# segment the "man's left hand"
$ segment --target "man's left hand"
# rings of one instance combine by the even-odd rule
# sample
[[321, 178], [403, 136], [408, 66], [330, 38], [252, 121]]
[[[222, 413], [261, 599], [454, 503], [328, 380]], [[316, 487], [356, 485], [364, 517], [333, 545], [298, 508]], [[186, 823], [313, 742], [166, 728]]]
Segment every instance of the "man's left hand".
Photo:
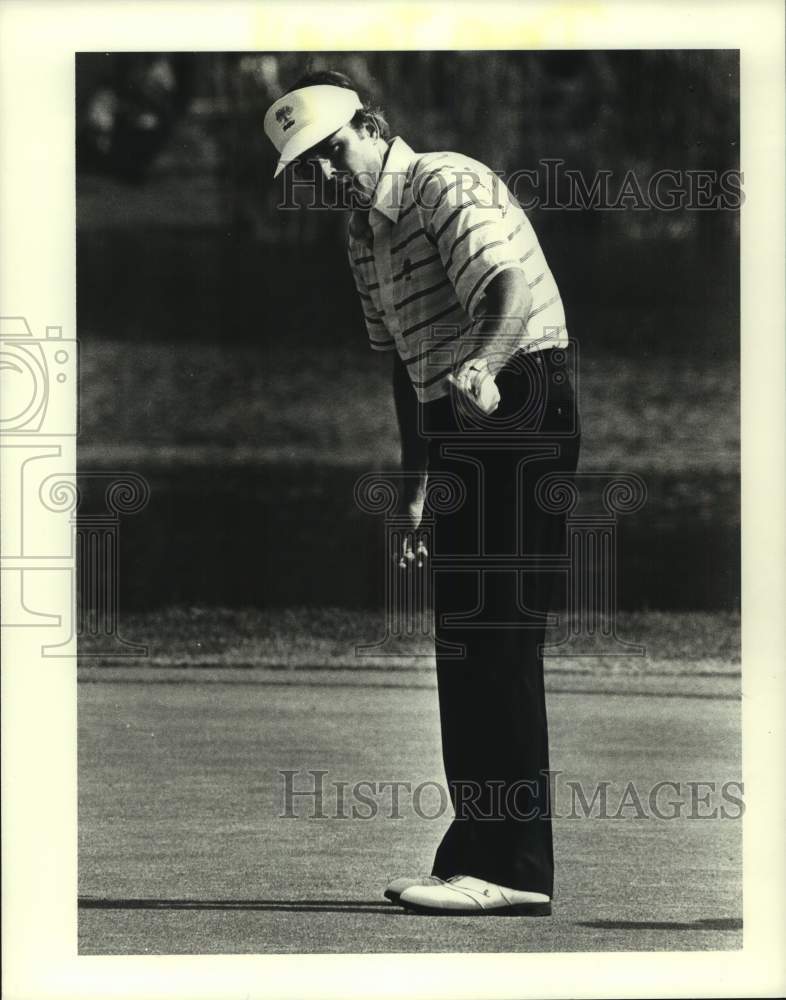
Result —
[[448, 380], [484, 414], [489, 415], [497, 409], [501, 397], [495, 381], [488, 368], [488, 361], [483, 358], [472, 358], [464, 360], [455, 373], [448, 375]]

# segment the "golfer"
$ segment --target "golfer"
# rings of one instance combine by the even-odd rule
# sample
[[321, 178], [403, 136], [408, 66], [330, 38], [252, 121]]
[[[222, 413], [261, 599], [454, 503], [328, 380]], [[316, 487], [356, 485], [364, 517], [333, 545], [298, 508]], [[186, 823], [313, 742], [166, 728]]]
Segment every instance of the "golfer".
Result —
[[[487, 165], [455, 152], [415, 153], [401, 137], [392, 137], [383, 113], [362, 100], [351, 80], [338, 72], [311, 73], [268, 109], [263, 127], [280, 155], [276, 176], [289, 164], [314, 163], [352, 207], [348, 231], [349, 262], [363, 309], [371, 349], [392, 355], [392, 380], [406, 486], [400, 501], [411, 530], [398, 557], [402, 573], [427, 572], [433, 556], [433, 607], [443, 759], [455, 817], [437, 849], [430, 875], [397, 878], [384, 894], [407, 909], [428, 914], [550, 915], [555, 880], [549, 800], [549, 753], [542, 655], [546, 614], [557, 596], [554, 557], [565, 553], [565, 516], [550, 490], [575, 472], [579, 449], [579, 427], [571, 369], [571, 350], [560, 294], [532, 226], [507, 187]], [[454, 502], [435, 507], [431, 548], [419, 530], [430, 475], [450, 483]]]

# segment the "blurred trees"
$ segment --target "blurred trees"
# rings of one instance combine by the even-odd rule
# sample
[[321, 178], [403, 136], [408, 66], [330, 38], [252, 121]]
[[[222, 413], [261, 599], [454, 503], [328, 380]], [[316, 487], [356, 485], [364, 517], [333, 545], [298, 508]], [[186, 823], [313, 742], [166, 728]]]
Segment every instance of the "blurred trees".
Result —
[[[373, 52], [361, 53], [84, 53], [77, 56], [78, 173], [99, 172], [139, 184], [155, 176], [211, 175], [219, 189], [227, 224], [265, 241], [309, 242], [325, 235], [324, 213], [276, 212], [283, 181], [271, 179], [276, 156], [261, 127], [265, 111], [308, 68], [334, 67], [354, 77], [360, 90], [387, 110], [393, 129], [418, 150], [457, 149], [507, 174], [519, 168], [535, 169], [542, 158], [559, 158], [589, 178], [598, 170], [610, 170], [620, 178], [631, 168], [646, 178], [659, 169], [726, 169], [738, 167], [738, 59], [736, 51], [638, 51]], [[657, 212], [624, 214], [623, 226], [634, 236], [636, 227], [664, 236], [676, 223]], [[326, 223], [338, 236], [344, 229], [339, 217]], [[679, 236], [699, 222], [683, 219]]]
[[89, 53], [78, 55], [76, 80], [77, 144], [77, 167], [79, 171], [104, 170], [129, 181], [143, 181], [152, 162], [169, 138], [175, 121], [189, 108], [196, 65], [191, 56], [183, 53]]

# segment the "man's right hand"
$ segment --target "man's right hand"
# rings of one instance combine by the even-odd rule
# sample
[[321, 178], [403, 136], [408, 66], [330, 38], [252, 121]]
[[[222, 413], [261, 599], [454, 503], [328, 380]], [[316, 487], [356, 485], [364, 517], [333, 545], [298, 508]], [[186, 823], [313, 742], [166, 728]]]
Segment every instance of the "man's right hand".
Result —
[[412, 567], [422, 567], [428, 554], [425, 538], [418, 530], [421, 522], [427, 487], [428, 443], [420, 432], [419, 402], [409, 374], [398, 354], [393, 351], [393, 385], [394, 399], [401, 439], [401, 466], [405, 473], [399, 497], [397, 513], [400, 529], [394, 533], [393, 550], [391, 555], [403, 572]]
[[[412, 534], [406, 534], [403, 538], [403, 544], [400, 551], [394, 551], [393, 557], [401, 571], [406, 571], [413, 567], [422, 568], [425, 564], [428, 554], [425, 537], [421, 536], [415, 543], [415, 536]], [[413, 548], [413, 544], [416, 544], [416, 548]]]
[[414, 566], [419, 568], [423, 566], [428, 553], [425, 535], [418, 531], [421, 524], [427, 485], [427, 472], [406, 477], [400, 497], [397, 518], [401, 524], [401, 530], [395, 534], [392, 556], [402, 571]]

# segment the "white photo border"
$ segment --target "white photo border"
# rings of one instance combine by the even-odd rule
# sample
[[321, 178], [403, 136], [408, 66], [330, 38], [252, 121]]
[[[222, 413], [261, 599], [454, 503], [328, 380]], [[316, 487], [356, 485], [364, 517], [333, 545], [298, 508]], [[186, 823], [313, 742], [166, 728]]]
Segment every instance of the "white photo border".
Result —
[[[741, 163], [746, 201], [742, 210], [742, 550], [744, 849], [744, 948], [734, 952], [456, 955], [328, 955], [95, 957], [77, 956], [76, 663], [73, 657], [44, 662], [35, 628], [3, 631], [3, 944], [5, 995], [10, 1000], [33, 998], [249, 997], [494, 996], [777, 996], [786, 991], [783, 951], [785, 865], [784, 610], [786, 606], [784, 509], [784, 11], [779, 2], [617, 2], [441, 3], [311, 3], [151, 0], [0, 0], [0, 312], [26, 318], [37, 337], [49, 326], [60, 326], [66, 339], [75, 337], [74, 56], [77, 51], [472, 49], [731, 48], [741, 53]], [[53, 429], [52, 445], [61, 447], [62, 473], [74, 476], [73, 398], [65, 403], [64, 430]], [[42, 575], [32, 605], [70, 612], [71, 589]], [[15, 468], [5, 447], [0, 453], [4, 477]], [[57, 551], [67, 550], [67, 537], [51, 538]], [[54, 528], [42, 513], [44, 536]]]

